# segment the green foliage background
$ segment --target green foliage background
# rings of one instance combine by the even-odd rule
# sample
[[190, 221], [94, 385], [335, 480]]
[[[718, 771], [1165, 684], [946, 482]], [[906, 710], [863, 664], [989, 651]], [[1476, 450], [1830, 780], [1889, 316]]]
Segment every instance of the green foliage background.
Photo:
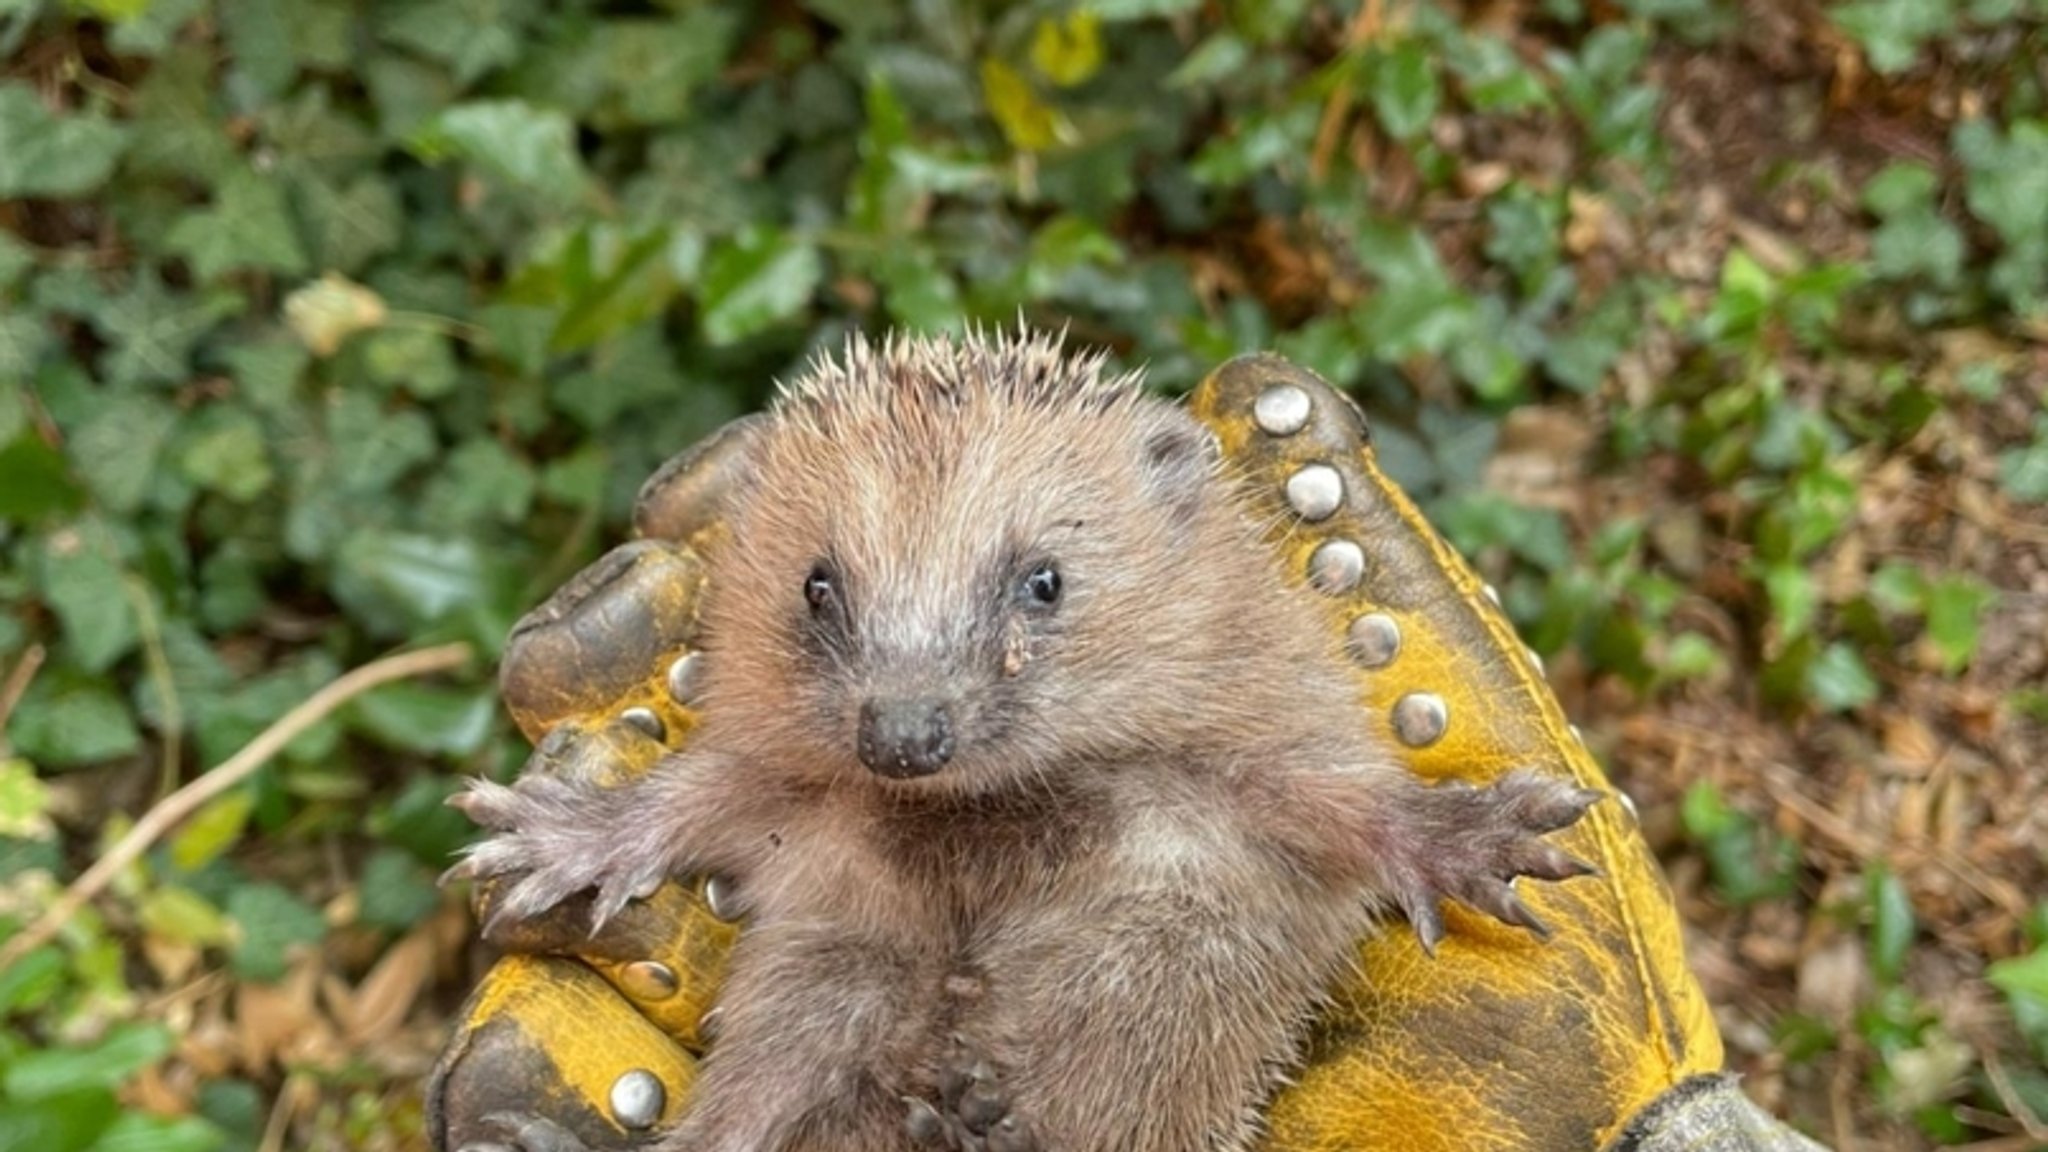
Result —
[[[656, 0], [0, 0], [0, 676], [40, 653], [0, 745], [0, 928], [23, 924], [135, 810], [231, 751], [339, 671], [397, 647], [458, 637], [482, 654], [465, 676], [380, 690], [294, 744], [251, 785], [214, 803], [48, 947], [0, 975], [0, 1146], [62, 1149], [254, 1147], [271, 1081], [224, 1079], [195, 1089], [182, 1115], [123, 1105], [115, 1090], [168, 1059], [177, 1031], [146, 1003], [169, 955], [202, 955], [241, 982], [277, 980], [296, 944], [396, 936], [443, 906], [431, 879], [468, 830], [439, 804], [462, 774], [511, 772], [525, 752], [495, 705], [489, 664], [515, 617], [620, 536], [639, 479], [849, 331], [1033, 322], [1062, 326], [1174, 390], [1236, 351], [1277, 348], [1361, 397], [1390, 466], [1500, 585], [1531, 642], [1651, 701], [1688, 691], [1740, 692], [1774, 716], [1869, 716], [1895, 685], [1891, 653], [1918, 642], [1937, 677], [1969, 669], [1994, 588], [1984, 572], [1879, 556], [1832, 585], [1822, 567], [1856, 525], [1862, 468], [1949, 420], [1992, 419], [1996, 493], [2029, 516], [2048, 498], [2048, 401], [2024, 349], [2048, 338], [2048, 5], [2039, 0], [1869, 0], [1809, 6], [1801, 25], [1901, 89], [1963, 83], [1980, 97], [1935, 137], [1938, 155], [1906, 155], [1816, 189], [1847, 224], [1846, 256], [1763, 260], [1738, 243], [1693, 278], [1646, 258], [1589, 262], [1578, 230], [1597, 213], [1652, 232], [1684, 214], [1689, 175], [1673, 167], [1658, 60], [1745, 53], [1745, 9], [1729, 0], [1533, 0], [1486, 24], [1448, 4], [1142, 0], [1000, 5], [961, 0]], [[1741, 607], [1734, 637], [1688, 624], [1689, 579], [1641, 515], [1582, 532], [1559, 511], [1515, 505], [1479, 482], [1508, 410], [1535, 401], [1584, 414], [1602, 471], [1670, 463], [1721, 500], [1712, 528], [1744, 557], [1715, 597]], [[1900, 1129], [1943, 1141], [1983, 1134], [1949, 1105], [2011, 1110], [1965, 1067], [1927, 1100], [1884, 1097], [1898, 1052], [1926, 1061], [1931, 1025], [1890, 958], [1920, 931], [1899, 881], [1873, 868], [1867, 905], [1886, 983], [1854, 1064]], [[1798, 900], [1798, 851], [1710, 787], [1686, 798], [1684, 826], [1730, 904]], [[373, 1107], [402, 1078], [371, 1067], [314, 1074], [326, 1094], [294, 1129], [307, 1146], [418, 1147], [417, 1116]], [[1999, 984], [2027, 1098], [2047, 1101], [2048, 955], [2014, 939]], [[1996, 351], [1936, 380], [1934, 332], [1981, 330]], [[1492, 156], [1493, 143], [1539, 138], [1560, 151], [1544, 166]], [[2006, 704], [2048, 714], [2038, 686]]]

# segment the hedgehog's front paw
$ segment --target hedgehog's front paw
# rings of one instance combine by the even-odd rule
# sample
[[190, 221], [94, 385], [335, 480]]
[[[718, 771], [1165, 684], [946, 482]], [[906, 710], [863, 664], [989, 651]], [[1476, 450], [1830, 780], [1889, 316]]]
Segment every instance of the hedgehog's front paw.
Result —
[[1423, 825], [1435, 831], [1420, 851], [1399, 870], [1395, 896], [1426, 950], [1433, 952], [1445, 933], [1438, 905], [1442, 897], [1450, 897], [1501, 920], [1547, 937], [1549, 928], [1519, 900], [1510, 883], [1519, 875], [1554, 881], [1593, 873], [1597, 869], [1542, 839], [1545, 834], [1572, 825], [1603, 793], [1527, 770], [1515, 770], [1485, 789], [1453, 784], [1426, 789], [1421, 800]]
[[468, 790], [451, 797], [449, 803], [495, 835], [468, 848], [464, 859], [442, 879], [498, 879], [498, 888], [490, 895], [486, 935], [504, 922], [538, 916], [579, 892], [595, 889], [591, 929], [593, 933], [631, 899], [649, 894], [666, 878], [665, 857], [645, 850], [629, 832], [635, 823], [621, 791], [543, 773], [529, 773], [511, 787], [480, 779], [472, 781]]

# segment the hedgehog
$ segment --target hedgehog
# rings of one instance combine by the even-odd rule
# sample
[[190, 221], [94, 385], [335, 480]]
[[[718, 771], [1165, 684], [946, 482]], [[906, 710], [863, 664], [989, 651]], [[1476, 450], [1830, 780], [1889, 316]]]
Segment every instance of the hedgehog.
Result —
[[1263, 1101], [1291, 1066], [1322, 997], [1388, 915], [1401, 912], [1433, 951], [1447, 897], [1541, 934], [1510, 885], [1517, 876], [1560, 881], [1591, 870], [1543, 837], [1574, 822], [1600, 794], [1521, 769], [1486, 787], [1423, 784], [1360, 721], [1358, 686], [1320, 603], [1283, 571], [1255, 503], [1223, 465], [1213, 436], [1183, 408], [1049, 335], [850, 340], [839, 358], [817, 360], [746, 430], [745, 463], [724, 508], [732, 542], [709, 557], [703, 603], [702, 722], [687, 745], [637, 780], [611, 788], [532, 772], [511, 787], [478, 780], [456, 803], [490, 832], [457, 871], [497, 882], [495, 917], [527, 918], [588, 890], [595, 924], [675, 874], [714, 874], [736, 881], [749, 913], [718, 1000], [718, 1031], [678, 1124], [654, 1146], [666, 1152], [960, 1148], [1013, 1152], [1220, 1152], [1250, 1145]]

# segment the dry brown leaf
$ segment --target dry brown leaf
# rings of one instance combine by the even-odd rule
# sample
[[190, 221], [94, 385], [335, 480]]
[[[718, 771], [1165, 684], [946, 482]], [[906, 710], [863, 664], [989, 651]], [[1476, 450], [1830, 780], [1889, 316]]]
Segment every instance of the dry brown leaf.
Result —
[[1570, 510], [1580, 498], [1579, 487], [1597, 435], [1580, 411], [1563, 407], [1531, 405], [1513, 410], [1502, 423], [1499, 443], [1484, 472], [1484, 484], [1489, 489], [1524, 504]]
[[1805, 266], [1806, 260], [1793, 243], [1781, 234], [1759, 223], [1738, 215], [1731, 218], [1729, 226], [1734, 237], [1759, 265], [1775, 275], [1784, 276], [1798, 271]]
[[313, 1031], [332, 1031], [314, 1005], [320, 970], [317, 957], [308, 957], [295, 964], [280, 983], [273, 985], [245, 983], [236, 986], [234, 998], [234, 1018], [239, 1056], [245, 1072], [263, 1073], [280, 1063], [279, 1056]]
[[1796, 976], [1795, 998], [1800, 1010], [1839, 1025], [1849, 1021], [1862, 1001], [1868, 984], [1868, 963], [1862, 941], [1852, 934], [1836, 933], [1820, 946], [1809, 950], [1799, 963]]
[[1924, 776], [1932, 770], [1942, 753], [1942, 746], [1926, 723], [1919, 715], [1910, 712], [1891, 715], [1883, 723], [1882, 738], [1885, 751], [1902, 773], [1917, 777]]
[[356, 987], [344, 1011], [339, 1014], [344, 1039], [355, 1046], [380, 1042], [393, 1034], [405, 1020], [422, 991], [431, 980], [437, 954], [429, 925], [421, 925], [393, 946]]
[[1564, 235], [1566, 250], [1576, 256], [1583, 256], [1598, 248], [1617, 226], [1614, 211], [1607, 201], [1593, 193], [1574, 188], [1567, 193], [1568, 219]]
[[241, 1049], [239, 1032], [226, 1020], [226, 996], [203, 1005], [194, 1025], [181, 1036], [177, 1057], [203, 1079], [215, 1079], [227, 1077], [235, 1071]]

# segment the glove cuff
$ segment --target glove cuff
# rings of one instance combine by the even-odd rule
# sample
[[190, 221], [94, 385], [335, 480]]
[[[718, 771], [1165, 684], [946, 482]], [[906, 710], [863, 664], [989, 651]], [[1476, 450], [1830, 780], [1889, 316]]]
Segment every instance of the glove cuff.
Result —
[[1636, 1114], [1602, 1152], [1825, 1152], [1825, 1148], [1770, 1117], [1741, 1093], [1736, 1076], [1718, 1073], [1690, 1077], [1670, 1089]]

